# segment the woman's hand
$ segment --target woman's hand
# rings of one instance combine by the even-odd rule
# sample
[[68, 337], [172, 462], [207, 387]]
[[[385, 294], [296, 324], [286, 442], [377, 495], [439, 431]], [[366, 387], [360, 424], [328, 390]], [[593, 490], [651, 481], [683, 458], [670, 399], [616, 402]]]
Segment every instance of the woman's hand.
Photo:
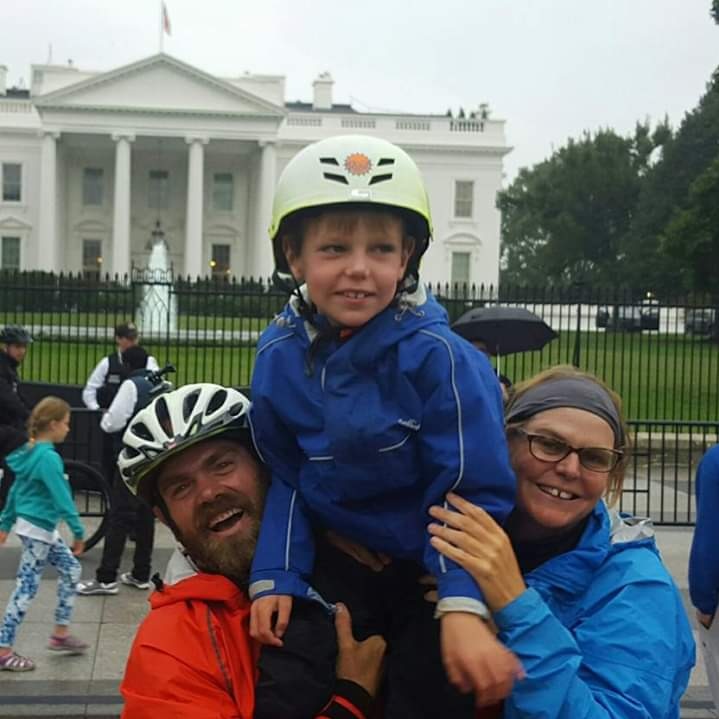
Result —
[[445, 525], [431, 523], [427, 529], [432, 534], [431, 543], [435, 549], [467, 570], [479, 584], [489, 608], [494, 612], [498, 611], [522, 594], [526, 589], [512, 546], [506, 534], [484, 510], [451, 492], [446, 498], [459, 512], [447, 510], [438, 506], [430, 507], [429, 514]]
[[6, 541], [8, 537], [8, 532], [4, 531], [0, 531], [0, 544], [4, 544]]
[[385, 567], [391, 563], [391, 558], [384, 554], [372, 551], [363, 546], [328, 529], [326, 533], [327, 540], [334, 546], [365, 566], [369, 567], [372, 571], [381, 572]]
[[350, 680], [362, 686], [372, 697], [376, 696], [382, 678], [386, 645], [385, 639], [378, 635], [373, 635], [361, 642], [355, 640], [352, 631], [351, 616], [346, 606], [338, 603], [335, 619], [338, 647], [338, 655], [336, 671], [336, 678]]
[[84, 540], [80, 539], [75, 539], [71, 548], [72, 554], [76, 557], [82, 555], [85, 550], [85, 544]]
[[698, 622], [707, 629], [711, 627], [713, 619], [713, 615], [705, 614], [697, 610], [696, 613], [696, 617]]

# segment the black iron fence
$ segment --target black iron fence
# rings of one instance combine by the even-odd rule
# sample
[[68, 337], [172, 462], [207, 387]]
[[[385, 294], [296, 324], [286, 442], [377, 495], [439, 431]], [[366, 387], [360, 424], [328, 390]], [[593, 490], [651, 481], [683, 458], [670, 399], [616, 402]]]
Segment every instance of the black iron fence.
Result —
[[[497, 305], [525, 307], [544, 319], [559, 335], [541, 350], [496, 358], [502, 372], [516, 382], [558, 363], [572, 363], [605, 379], [623, 398], [637, 441], [622, 502], [623, 508], [651, 516], [661, 523], [684, 524], [693, 522], [693, 474], [699, 457], [717, 438], [719, 415], [719, 313], [717, 299], [698, 295], [648, 297], [628, 290], [575, 286], [563, 288], [489, 287], [461, 287], [442, 285], [431, 288], [453, 321], [473, 307]], [[33, 273], [0, 273], [0, 324], [15, 323], [27, 326], [36, 338], [21, 369], [25, 379], [53, 383], [82, 385], [98, 360], [113, 348], [113, 326], [131, 318], [141, 327], [143, 343], [161, 364], [168, 360], [176, 366], [175, 384], [211, 380], [241, 387], [249, 384], [257, 338], [286, 300], [286, 295], [263, 281], [227, 279], [188, 280], [161, 273], [135, 272], [131, 278], [91, 278]]]

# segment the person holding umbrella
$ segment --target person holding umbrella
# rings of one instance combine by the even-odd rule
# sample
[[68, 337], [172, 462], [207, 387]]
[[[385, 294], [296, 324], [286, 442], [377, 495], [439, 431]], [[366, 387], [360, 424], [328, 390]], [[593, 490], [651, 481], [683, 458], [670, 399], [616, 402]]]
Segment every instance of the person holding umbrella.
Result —
[[453, 323], [452, 329], [489, 357], [493, 356], [497, 357], [497, 375], [506, 404], [511, 397], [512, 391], [512, 381], [500, 372], [499, 356], [542, 349], [547, 343], [559, 336], [547, 323], [535, 314], [525, 308], [500, 306], [472, 308]]

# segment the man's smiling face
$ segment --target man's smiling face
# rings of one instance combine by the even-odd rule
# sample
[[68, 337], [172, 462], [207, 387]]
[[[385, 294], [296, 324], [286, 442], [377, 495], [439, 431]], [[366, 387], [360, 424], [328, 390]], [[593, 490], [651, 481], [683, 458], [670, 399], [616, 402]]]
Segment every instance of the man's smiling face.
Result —
[[[178, 534], [178, 539], [201, 570], [226, 576], [240, 585], [246, 584], [259, 530], [267, 483], [259, 464], [246, 448], [234, 441], [219, 438], [206, 440], [183, 451], [167, 460], [158, 471], [157, 488]], [[155, 511], [159, 519], [165, 519], [157, 506]]]

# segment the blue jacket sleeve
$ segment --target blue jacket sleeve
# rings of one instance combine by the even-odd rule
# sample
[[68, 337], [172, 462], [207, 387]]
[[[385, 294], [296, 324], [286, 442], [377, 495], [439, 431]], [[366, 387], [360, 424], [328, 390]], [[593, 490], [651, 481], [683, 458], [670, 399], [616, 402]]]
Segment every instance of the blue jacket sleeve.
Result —
[[40, 475], [62, 519], [67, 523], [76, 539], [84, 539], [84, 528], [80, 520], [78, 511], [73, 499], [69, 483], [65, 480], [63, 463], [56, 451], [47, 452], [44, 468]]
[[554, 616], [537, 591], [529, 589], [493, 616], [499, 630], [499, 638], [522, 662], [526, 677], [517, 683], [505, 704], [504, 719], [540, 716], [544, 719], [615, 719], [653, 719], [678, 715], [680, 698], [686, 687], [694, 660], [692, 635], [677, 597], [668, 583], [647, 580], [618, 587], [616, 593], [599, 601], [589, 616], [582, 618], [571, 632]]
[[692, 543], [689, 565], [689, 586], [692, 603], [702, 613], [714, 616], [719, 600], [719, 555], [716, 550], [719, 545], [719, 523], [715, 520], [719, 509], [719, 446], [715, 446], [706, 453], [698, 467], [696, 477], [696, 501], [697, 513], [696, 526]]
[[[514, 504], [515, 480], [510, 466], [504, 431], [502, 399], [499, 384], [486, 358], [469, 346], [438, 334], [433, 336], [434, 346], [425, 359], [419, 374], [418, 388], [424, 396], [422, 425], [418, 435], [421, 465], [427, 478], [424, 507], [444, 503], [445, 494], [451, 490], [484, 509], [499, 523], [503, 522]], [[483, 601], [479, 587], [465, 570], [437, 553], [431, 545], [428, 532], [424, 558], [427, 569], [438, 578], [440, 601], [458, 596]]]
[[278, 397], [276, 389], [273, 394], [271, 385], [274, 374], [263, 357], [259, 355], [253, 372], [252, 389], [252, 404], [250, 417], [254, 443], [261, 458], [271, 470], [271, 484], [268, 492], [250, 579], [250, 597], [254, 599], [263, 595], [284, 594], [306, 597], [311, 593], [308, 581], [314, 566], [314, 541], [306, 507], [297, 491], [301, 454], [293, 434], [276, 414], [271, 397]]

